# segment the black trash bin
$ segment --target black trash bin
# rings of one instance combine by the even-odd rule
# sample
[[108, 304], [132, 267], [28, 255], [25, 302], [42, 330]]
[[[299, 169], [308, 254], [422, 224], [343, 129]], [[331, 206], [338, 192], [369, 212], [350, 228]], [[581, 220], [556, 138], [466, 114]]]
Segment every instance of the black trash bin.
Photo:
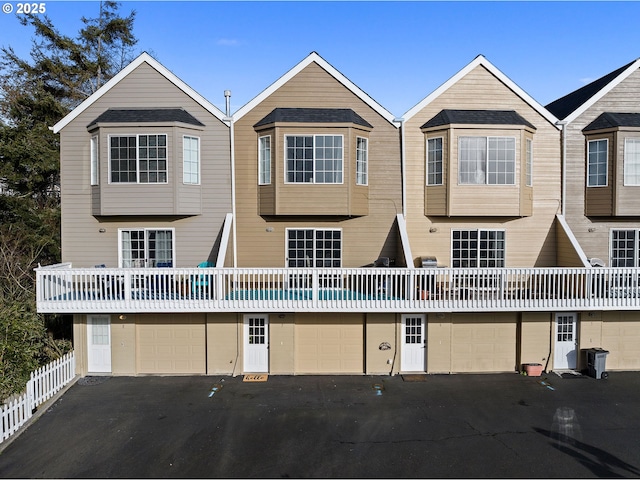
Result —
[[605, 379], [609, 376], [606, 370], [606, 357], [609, 353], [609, 351], [599, 348], [591, 348], [586, 350], [588, 375], [597, 379]]

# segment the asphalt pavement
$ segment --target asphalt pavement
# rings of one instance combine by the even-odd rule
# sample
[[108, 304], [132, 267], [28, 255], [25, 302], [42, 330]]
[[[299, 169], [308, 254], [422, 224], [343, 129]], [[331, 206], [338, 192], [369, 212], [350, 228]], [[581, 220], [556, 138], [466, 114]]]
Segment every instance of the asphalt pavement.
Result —
[[80, 380], [54, 402], [46, 405], [40, 417], [11, 442], [0, 446], [0, 478], [297, 478], [306, 477], [335, 478], [545, 478], [640, 477], [640, 372], [611, 372], [607, 380], [579, 377], [562, 378], [553, 373], [535, 378], [517, 374], [437, 375], [410, 378], [378, 376], [270, 376], [266, 382], [243, 382], [243, 377], [87, 377]]

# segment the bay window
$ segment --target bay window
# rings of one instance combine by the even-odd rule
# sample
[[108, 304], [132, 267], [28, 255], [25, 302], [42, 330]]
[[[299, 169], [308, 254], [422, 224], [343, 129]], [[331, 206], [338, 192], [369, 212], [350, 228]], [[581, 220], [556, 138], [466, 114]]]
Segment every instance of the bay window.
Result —
[[167, 183], [167, 134], [152, 134], [146, 135], [109, 136], [110, 178], [111, 183]]
[[286, 182], [293, 183], [341, 184], [343, 180], [343, 135], [306, 135], [304, 136], [285, 136], [285, 142]]

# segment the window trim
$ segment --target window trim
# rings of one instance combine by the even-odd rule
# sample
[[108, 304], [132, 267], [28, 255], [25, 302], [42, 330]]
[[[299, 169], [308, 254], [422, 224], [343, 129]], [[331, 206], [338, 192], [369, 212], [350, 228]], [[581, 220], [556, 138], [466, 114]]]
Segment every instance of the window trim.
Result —
[[[369, 157], [368, 153], [369, 139], [366, 137], [360, 136], [356, 136], [356, 185], [361, 186], [368, 186], [368, 167]], [[359, 141], [363, 141], [365, 146], [364, 150], [360, 149], [358, 145]], [[364, 151], [364, 158], [362, 161], [360, 158], [360, 152]], [[344, 149], [343, 151], [343, 165], [344, 163]], [[364, 178], [364, 182], [360, 180], [361, 177]]]
[[633, 268], [638, 267], [640, 263], [640, 229], [636, 228], [611, 228], [609, 234], [609, 265], [614, 268], [626, 268], [614, 264], [614, 255], [613, 240], [614, 232], [622, 232], [622, 231], [634, 233], [633, 244], [634, 242], [633, 251], [633, 265], [630, 267]]
[[[601, 138], [599, 139], [588, 140], [587, 145], [587, 153], [586, 176], [586, 186], [589, 188], [608, 187], [608, 183], [609, 177], [608, 173], [609, 167], [609, 138]], [[598, 184], [594, 185], [590, 184], [590, 144], [598, 142], [603, 142], [604, 141], [606, 146], [605, 151], [605, 180], [604, 184]]]
[[[290, 227], [285, 228], [284, 261], [285, 268], [342, 268], [343, 262], [343, 254], [344, 236], [342, 228], [331, 228], [327, 227], [323, 228], [303, 227], [302, 228]], [[340, 266], [336, 267], [316, 267], [315, 264], [317, 259], [316, 252], [316, 232], [323, 231], [340, 232]], [[309, 267], [289, 267], [289, 232], [291, 231], [313, 231], [313, 251], [314, 253], [310, 263], [313, 264]]]
[[[169, 183], [169, 157], [170, 153], [169, 142], [169, 134], [165, 133], [117, 133], [108, 135], [108, 147], [109, 169], [109, 184], [118, 185], [165, 185]], [[142, 136], [165, 136], [166, 159], [165, 157], [166, 164], [165, 175], [166, 178], [164, 182], [141, 182], [140, 177], [139, 138]], [[115, 137], [136, 137], [136, 182], [114, 182], [112, 179], [112, 172], [111, 139]]]
[[[506, 268], [507, 252], [507, 240], [506, 229], [492, 228], [478, 228], [474, 229], [472, 228], [468, 229], [462, 228], [451, 228], [450, 243], [450, 259], [452, 268]], [[477, 240], [478, 244], [481, 240], [480, 236], [482, 232], [503, 232], [503, 241], [504, 245], [503, 250], [502, 266], [492, 267], [480, 267], [482, 266], [472, 267], [455, 267], [454, 264], [454, 231], [463, 232], [476, 232], [479, 234]], [[478, 265], [480, 264], [480, 248], [479, 244], [476, 248], [476, 261]]]
[[[301, 134], [284, 134], [284, 143], [283, 147], [284, 151], [283, 155], [284, 163], [284, 183], [290, 185], [343, 185], [344, 183], [345, 146], [344, 139], [344, 134]], [[340, 182], [317, 182], [316, 179], [316, 137], [341, 137], [342, 141], [341, 150], [342, 148], [341, 168], [340, 172], [341, 180]], [[288, 144], [287, 139], [290, 137], [313, 137], [313, 173], [311, 182], [304, 182], [288, 181], [289, 172], [288, 165], [288, 159], [287, 154]]]
[[[507, 135], [458, 135], [458, 149], [457, 153], [458, 169], [458, 186], [465, 186], [517, 186], [516, 175], [516, 168], [518, 164], [518, 137]], [[513, 150], [514, 154], [513, 167], [513, 183], [488, 183], [489, 169], [489, 139], [512, 139], [514, 142], [514, 146]], [[462, 182], [461, 177], [462, 172], [461, 165], [461, 142], [463, 138], [475, 138], [473, 139], [483, 138], [486, 140], [485, 145], [485, 160], [484, 183], [476, 183]]]
[[99, 135], [92, 135], [90, 142], [90, 186], [99, 186]]
[[[122, 227], [118, 229], [118, 264], [119, 268], [153, 268], [151, 267], [147, 267], [146, 262], [147, 264], [149, 253], [148, 240], [148, 236], [147, 232], [154, 231], [156, 232], [161, 231], [170, 231], [172, 240], [172, 263], [174, 267], [176, 264], [176, 236], [174, 227], [146, 227], [140, 228], [132, 227], [130, 228]], [[124, 260], [123, 255], [123, 232], [130, 232], [132, 231], [145, 231], [144, 241], [145, 257], [144, 261], [146, 266], [140, 267], [123, 267]]]
[[[626, 137], [624, 142], [623, 163], [623, 186], [640, 186], [640, 172], [635, 176], [639, 179], [637, 183], [627, 183], [627, 142], [631, 141], [638, 144], [638, 148], [639, 152], [638, 155], [640, 156], [640, 137]], [[640, 159], [639, 157], [638, 168], [640, 171]]]
[[[183, 134], [182, 138], [183, 144], [182, 154], [183, 156], [183, 185], [201, 185], [201, 140], [199, 136], [195, 136], [191, 135]], [[186, 139], [195, 140], [197, 141], [197, 148], [196, 153], [197, 157], [195, 162], [190, 162], [191, 164], [195, 163], [196, 169], [196, 181], [186, 181], [185, 177], [186, 173], [187, 158], [186, 153]], [[190, 176], [194, 176], [192, 172], [190, 172]]]
[[[272, 181], [271, 175], [272, 167], [272, 158], [271, 135], [264, 135], [258, 137], [258, 185], [270, 185]], [[268, 152], [269, 152], [268, 165], [263, 157], [263, 151], [266, 151], [267, 149], [263, 149], [262, 141], [268, 139]], [[268, 166], [268, 170], [266, 167]]]
[[[426, 186], [439, 186], [443, 185], [444, 179], [444, 136], [439, 136], [437, 137], [427, 138], [426, 145]], [[439, 163], [440, 172], [439, 172], [441, 181], [438, 183], [433, 183], [429, 182], [430, 176], [429, 166], [430, 164], [429, 153], [430, 155], [429, 142], [439, 140], [440, 140], [440, 158], [439, 162], [437, 161], [431, 162], [437, 167]], [[437, 170], [434, 174], [437, 178], [438, 173]]]

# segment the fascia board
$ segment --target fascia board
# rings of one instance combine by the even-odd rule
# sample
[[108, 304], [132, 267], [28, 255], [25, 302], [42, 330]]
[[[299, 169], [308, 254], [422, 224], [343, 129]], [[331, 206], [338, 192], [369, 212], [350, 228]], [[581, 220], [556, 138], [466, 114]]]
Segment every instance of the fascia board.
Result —
[[143, 63], [147, 63], [177, 87], [221, 121], [224, 122], [225, 117], [223, 113], [216, 107], [199, 94], [147, 53], [144, 52], [135, 59], [107, 82], [94, 93], [87, 98], [62, 119], [52, 127], [53, 132], [57, 133], [70, 123], [100, 98], [110, 91], [111, 89]]
[[640, 68], [640, 59], [637, 59], [623, 72], [594, 95], [568, 116], [563, 121], [568, 124], [572, 122], [587, 110], [619, 84], [633, 73], [636, 69]]
[[478, 66], [484, 67], [504, 84], [548, 121], [557, 129], [561, 128], [556, 124], [559, 120], [541, 104], [535, 100], [504, 74], [483, 56], [479, 55], [471, 62], [420, 102], [405, 113], [404, 117], [405, 121], [410, 119], [423, 109], [430, 103]]
[[313, 52], [277, 80], [237, 111], [233, 116], [234, 122], [239, 120], [250, 111], [294, 77], [310, 64], [314, 62], [316, 63], [347, 88], [386, 120], [397, 128], [399, 126], [393, 121], [396, 117], [370, 97], [367, 93], [362, 90], [315, 52]]

